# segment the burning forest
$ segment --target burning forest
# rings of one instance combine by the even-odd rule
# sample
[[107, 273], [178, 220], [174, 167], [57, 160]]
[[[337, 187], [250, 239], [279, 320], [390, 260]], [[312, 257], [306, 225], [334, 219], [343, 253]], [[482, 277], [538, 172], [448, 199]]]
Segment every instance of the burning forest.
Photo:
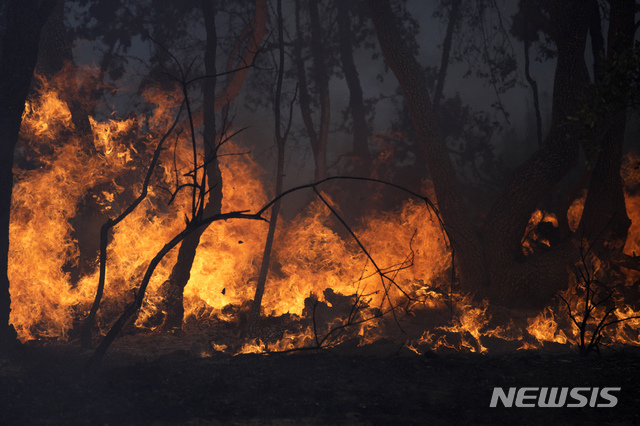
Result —
[[200, 359], [246, 354], [305, 353], [330, 349], [390, 346], [413, 356], [488, 355], [567, 350], [584, 355], [640, 346], [640, 154], [637, 147], [639, 66], [634, 1], [561, 2], [523, 1], [517, 4], [457, 0], [417, 4], [401, 1], [344, 2], [340, 1], [170, 2], [118, 2], [112, 10], [92, 0], [43, 2], [15, 1], [0, 7], [3, 38], [1, 67], [3, 232], [2, 345], [32, 347], [82, 348], [84, 371], [96, 371], [110, 352], [134, 343], [140, 348], [171, 336], [172, 345]]
[[[146, 197], [111, 231], [106, 242], [104, 291], [96, 320], [96, 332], [105, 333], [127, 305], [133, 302], [151, 260], [176, 236], [188, 228], [193, 198], [184, 180], [205, 157], [200, 151], [192, 158], [193, 146], [186, 131], [180, 134], [174, 130], [182, 100], [179, 86], [170, 92], [151, 90], [144, 97], [152, 107], [153, 115], [99, 123], [90, 117], [92, 152], [87, 154], [74, 126], [61, 79], [91, 79], [91, 70], [67, 69], [52, 82], [40, 80], [41, 89], [26, 104], [22, 125], [13, 192], [9, 273], [13, 304], [11, 320], [22, 342], [41, 339], [63, 342], [75, 339], [93, 304], [100, 279], [99, 228], [126, 211], [145, 189]], [[580, 292], [610, 290], [612, 303], [597, 307], [598, 298], [588, 322], [593, 333], [609, 305], [613, 308], [605, 322], [637, 316], [633, 303], [625, 302], [624, 295], [633, 295], [634, 273], [621, 274], [624, 285], [619, 290], [599, 283], [603, 265], [584, 247], [570, 285], [559, 297], [567, 304], [547, 307], [540, 313], [526, 318], [527, 329], [518, 328], [514, 323], [492, 325], [487, 303], [462, 292], [456, 284], [450, 242], [436, 207], [428, 197], [408, 196], [393, 211], [365, 213], [357, 226], [342, 225], [343, 215], [329, 194], [318, 189], [317, 198], [292, 220], [279, 224], [272, 255], [273, 268], [261, 307], [263, 316], [283, 318], [282, 335], [271, 341], [250, 337], [238, 351], [286, 350], [337, 344], [346, 338], [358, 338], [363, 345], [401, 331], [404, 322], [435, 321], [420, 337], [399, 333], [412, 348], [424, 344], [432, 350], [444, 347], [458, 350], [487, 351], [482, 337], [495, 337], [519, 342], [521, 348], [541, 347], [546, 341], [579, 345], [579, 330], [565, 319], [584, 310]], [[223, 191], [221, 213], [229, 215], [211, 223], [202, 234], [183, 295], [184, 325], [191, 327], [205, 326], [210, 319], [241, 325], [248, 317], [269, 224], [245, 212], [258, 212], [271, 201], [261, 167], [226, 132], [217, 144]], [[129, 331], [152, 332], [163, 329], [169, 277], [180, 250], [170, 250], [151, 274], [141, 307]], [[537, 247], [551, 247], [541, 223], [556, 230], [558, 221], [554, 215], [536, 210], [532, 215], [522, 242], [523, 252], [533, 254]], [[637, 323], [632, 318], [601, 332], [610, 344], [637, 344]], [[584, 199], [576, 199], [571, 205], [569, 227], [576, 230]], [[627, 157], [624, 172], [629, 186], [633, 185], [639, 159]], [[632, 227], [624, 252], [632, 256], [640, 242]], [[74, 227], [96, 226], [90, 237], [80, 235]], [[83, 259], [79, 248], [93, 249], [90, 259]], [[158, 151], [157, 169], [150, 170], [154, 151]], [[626, 200], [632, 207], [639, 200], [628, 192]], [[364, 179], [362, 185], [376, 194], [371, 184]], [[162, 139], [174, 145], [162, 150]]]

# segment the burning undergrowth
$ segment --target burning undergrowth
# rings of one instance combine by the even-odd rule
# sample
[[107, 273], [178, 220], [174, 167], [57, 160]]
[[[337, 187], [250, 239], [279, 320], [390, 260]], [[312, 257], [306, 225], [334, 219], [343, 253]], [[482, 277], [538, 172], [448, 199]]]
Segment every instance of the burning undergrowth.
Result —
[[[597, 337], [597, 344], [639, 344], [640, 323], [638, 317], [637, 273], [604, 264], [585, 248], [568, 289], [542, 312], [501, 319], [488, 305], [460, 292], [455, 283], [450, 247], [435, 210], [421, 199], [407, 198], [393, 211], [372, 210], [347, 233], [334, 215], [340, 208], [327, 192], [318, 191], [319, 197], [293, 219], [278, 225], [270, 273], [262, 306], [263, 317], [257, 329], [246, 332], [247, 317], [253, 296], [267, 230], [263, 221], [237, 219], [211, 222], [201, 237], [183, 296], [184, 318], [182, 332], [191, 333], [204, 328], [223, 330], [203, 353], [213, 350], [237, 353], [292, 350], [336, 345], [348, 341], [363, 345], [382, 339], [392, 339], [416, 350], [447, 350], [485, 352], [492, 347], [533, 348], [551, 344], [580, 345]], [[33, 340], [64, 342], [77, 339], [80, 325], [90, 311], [99, 280], [98, 235], [101, 224], [125, 211], [143, 189], [143, 181], [155, 149], [175, 119], [181, 100], [180, 91], [150, 89], [144, 94], [152, 113], [101, 121], [88, 117], [90, 135], [80, 132], [69, 107], [70, 89], [62, 73], [54, 82], [40, 80], [38, 96], [28, 101], [23, 118], [22, 135], [14, 172], [9, 277], [11, 282], [12, 322], [22, 342]], [[176, 191], [204, 154], [194, 156], [187, 131], [176, 129], [169, 136], [148, 184], [146, 198], [113, 229], [108, 242], [105, 291], [96, 319], [98, 334], [104, 335], [124, 309], [131, 304], [151, 260], [185, 225], [185, 212], [193, 201], [186, 191]], [[219, 153], [223, 195], [222, 211], [256, 212], [272, 198], [265, 184], [265, 173], [238, 142], [226, 140]], [[165, 312], [166, 283], [178, 256], [175, 248], [162, 259], [150, 279], [141, 308], [123, 331], [128, 334], [160, 332]], [[533, 213], [523, 244], [523, 255], [551, 247], [557, 220], [554, 215], [538, 211]], [[640, 243], [636, 158], [629, 156], [624, 167], [629, 215], [633, 222], [625, 252], [634, 257]], [[568, 223], [576, 224], [584, 197], [573, 202]], [[92, 81], [90, 71], [69, 70], [81, 81]]]

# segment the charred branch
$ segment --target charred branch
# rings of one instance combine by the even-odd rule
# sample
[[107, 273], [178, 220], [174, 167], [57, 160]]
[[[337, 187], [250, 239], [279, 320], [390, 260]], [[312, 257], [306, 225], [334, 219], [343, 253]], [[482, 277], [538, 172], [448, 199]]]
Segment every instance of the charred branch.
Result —
[[[362, 244], [344, 221], [324, 198], [319, 193], [317, 187], [322, 184], [334, 180], [355, 180], [375, 182], [396, 188], [424, 201], [431, 210], [437, 217], [444, 235], [448, 235], [441, 219], [440, 214], [428, 197], [420, 195], [399, 185], [375, 179], [353, 177], [333, 176], [311, 184], [298, 186], [285, 191], [273, 199], [256, 212], [252, 214], [245, 211], [237, 211], [217, 214], [203, 219], [195, 218], [188, 222], [187, 226], [161, 249], [151, 261], [137, 290], [134, 302], [130, 303], [103, 339], [88, 362], [85, 370], [90, 371], [99, 366], [106, 351], [125, 326], [139, 310], [143, 303], [147, 287], [155, 269], [168, 252], [182, 242], [192, 233], [197, 232], [215, 221], [234, 219], [259, 220], [268, 222], [263, 216], [267, 210], [285, 196], [304, 189], [311, 188], [351, 233], [361, 248], [367, 253]], [[389, 273], [376, 266], [376, 270], [383, 281], [384, 290], [388, 293], [389, 287], [384, 285], [384, 278], [408, 296], [401, 287], [397, 285]], [[395, 308], [387, 293], [387, 297], [391, 307], [386, 311], [394, 313]], [[374, 262], [372, 257], [367, 254], [370, 261]]]
[[182, 106], [172, 125], [159, 142], [155, 150], [142, 186], [141, 194], [115, 219], [109, 219], [106, 223], [102, 225], [100, 232], [99, 279], [95, 298], [90, 312], [83, 325], [81, 335], [81, 342], [83, 346], [88, 347], [91, 342], [92, 332], [95, 322], [96, 315], [103, 295], [106, 279], [107, 252], [110, 230], [117, 225], [134, 211], [137, 207], [147, 196], [149, 184], [155, 168], [158, 163], [161, 151], [166, 140], [172, 133], [177, 125], [181, 115]]
[[580, 252], [580, 264], [575, 267], [576, 293], [583, 295], [575, 303], [560, 295], [560, 299], [564, 302], [569, 318], [578, 330], [578, 346], [580, 354], [585, 356], [594, 351], [599, 353], [607, 328], [618, 323], [640, 318], [640, 316], [631, 315], [620, 319], [617, 313], [619, 307], [614, 299], [615, 289], [610, 285], [604, 283], [596, 278], [596, 269], [594, 265], [589, 259], [589, 255], [594, 249], [594, 245], [586, 246], [582, 245]]

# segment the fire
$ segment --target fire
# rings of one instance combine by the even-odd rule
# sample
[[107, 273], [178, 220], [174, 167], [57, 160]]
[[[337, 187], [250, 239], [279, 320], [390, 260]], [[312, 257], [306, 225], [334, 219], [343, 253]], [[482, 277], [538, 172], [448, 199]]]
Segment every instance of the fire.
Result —
[[545, 229], [558, 228], [558, 221], [555, 215], [537, 209], [531, 216], [526, 229], [525, 234], [522, 239], [523, 250], [526, 255], [533, 253], [536, 245], [549, 247], [553, 244], [546, 232], [545, 234]]
[[624, 248], [624, 252], [629, 255], [635, 255], [640, 254], [640, 156], [632, 152], [624, 157], [621, 172], [622, 177], [625, 189], [625, 200], [627, 208], [627, 213], [632, 222], [628, 232], [629, 234]]
[[540, 342], [553, 342], [563, 344], [567, 343], [568, 339], [563, 330], [558, 328], [558, 323], [556, 322], [554, 312], [547, 306], [539, 315], [528, 320], [529, 326], [527, 327], [527, 331]]
[[127, 133], [134, 125], [134, 120], [130, 119], [122, 121], [114, 120], [110, 120], [104, 123], [98, 123], [93, 117], [89, 117], [90, 124], [94, 135], [94, 144], [97, 150], [104, 155], [110, 155], [115, 149], [120, 148], [120, 151], [116, 153], [117, 157], [122, 158], [125, 163], [132, 160], [130, 151], [132, 148], [117, 143], [117, 135]]
[[25, 109], [23, 113], [23, 126], [31, 128], [31, 132], [33, 136], [50, 138], [54, 137], [60, 128], [67, 128], [72, 127], [72, 116], [66, 104], [59, 99], [57, 92], [53, 91], [48, 91], [41, 96], [37, 101], [27, 101], [25, 105]]
[[[229, 342], [211, 342], [212, 350], [239, 353], [289, 350], [319, 343], [334, 345], [353, 338], [360, 346], [397, 333], [399, 327], [409, 327], [403, 338], [408, 347], [488, 352], [488, 338], [519, 342], [526, 333], [512, 322], [492, 327], [488, 303], [478, 302], [456, 290], [451, 271], [451, 252], [435, 212], [422, 201], [407, 199], [393, 211], [371, 211], [357, 223], [347, 221], [356, 241], [322, 200], [339, 210], [328, 190], [290, 221], [279, 219], [268, 282], [262, 304], [263, 314], [282, 327], [276, 338], [259, 337], [233, 347]], [[103, 120], [88, 116], [92, 135], [76, 136], [72, 115], [63, 92], [79, 85], [65, 82], [42, 82], [39, 96], [28, 101], [23, 118], [22, 137], [14, 172], [9, 275], [11, 285], [12, 321], [22, 341], [41, 339], [69, 341], [90, 309], [98, 282], [97, 241], [86, 241], [109, 218], [117, 217], [142, 190], [142, 182], [155, 147], [174, 119], [181, 100], [181, 91], [149, 88], [143, 97], [152, 108], [150, 114]], [[185, 228], [185, 213], [191, 201], [186, 191], [181, 191], [170, 205], [167, 200], [183, 175], [193, 169], [192, 146], [186, 132], [173, 135], [172, 148], [163, 150], [145, 199], [136, 210], [114, 228], [109, 242], [106, 287], [97, 320], [99, 329], [104, 332], [132, 299], [148, 264], [164, 244]], [[229, 220], [212, 223], [202, 235], [184, 294], [185, 321], [200, 323], [215, 319], [227, 323], [238, 322], [252, 300], [260, 266], [268, 224], [256, 221]], [[265, 183], [265, 173], [238, 140], [224, 144], [219, 160], [223, 181], [222, 211], [256, 211], [272, 197]], [[539, 347], [547, 342], [576, 344], [576, 334], [562, 309], [549, 307], [527, 321], [526, 332], [531, 337], [522, 347]], [[143, 306], [134, 324], [140, 330], [155, 330], [162, 307], [162, 285], [168, 278], [179, 252], [175, 248], [163, 259], [150, 281]], [[525, 255], [552, 244], [540, 225], [558, 227], [555, 215], [537, 210], [532, 216], [522, 242]], [[626, 201], [633, 222], [625, 253], [640, 253], [640, 198], [629, 189]], [[615, 342], [639, 345], [637, 320], [613, 324], [609, 330]], [[640, 307], [624, 305], [615, 310], [612, 319], [638, 315]], [[579, 219], [583, 201], [577, 200], [568, 212], [572, 230]], [[636, 178], [630, 156], [625, 183], [631, 189]], [[81, 221], [87, 229], [75, 229]], [[417, 332], [411, 322], [422, 325]]]

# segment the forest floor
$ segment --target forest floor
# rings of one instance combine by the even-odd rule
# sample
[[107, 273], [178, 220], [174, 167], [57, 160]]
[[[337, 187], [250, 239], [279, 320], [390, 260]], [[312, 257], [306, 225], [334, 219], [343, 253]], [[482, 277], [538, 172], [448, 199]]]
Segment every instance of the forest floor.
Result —
[[[25, 345], [12, 356], [0, 357], [0, 425], [175, 425], [349, 424], [364, 425], [430, 424], [589, 425], [593, 424], [640, 425], [640, 348], [628, 348], [582, 357], [572, 351], [510, 351], [506, 353], [483, 355], [470, 353], [420, 354], [386, 341], [362, 347], [346, 344], [331, 350], [264, 355], [246, 354], [235, 356], [214, 352], [202, 357], [198, 341], [176, 336], [134, 336], [117, 340], [100, 369], [92, 374], [82, 374], [82, 367], [90, 353], [75, 345]], [[544, 387], [619, 387], [617, 406], [610, 408], [489, 408], [493, 387]]]

